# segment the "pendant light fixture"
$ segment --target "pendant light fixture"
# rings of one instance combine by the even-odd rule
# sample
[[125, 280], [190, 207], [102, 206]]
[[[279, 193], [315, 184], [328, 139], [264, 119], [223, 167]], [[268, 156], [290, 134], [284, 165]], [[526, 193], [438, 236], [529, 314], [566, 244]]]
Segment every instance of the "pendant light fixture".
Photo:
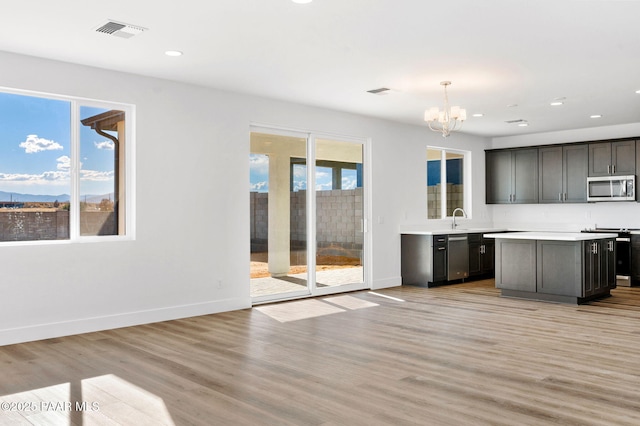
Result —
[[447, 87], [451, 85], [451, 81], [443, 81], [440, 83], [444, 88], [444, 105], [442, 111], [437, 107], [433, 107], [425, 111], [424, 119], [428, 124], [429, 128], [433, 131], [442, 133], [442, 137], [448, 137], [451, 132], [459, 130], [466, 119], [466, 110], [461, 108], [458, 106], [450, 106], [448, 98]]

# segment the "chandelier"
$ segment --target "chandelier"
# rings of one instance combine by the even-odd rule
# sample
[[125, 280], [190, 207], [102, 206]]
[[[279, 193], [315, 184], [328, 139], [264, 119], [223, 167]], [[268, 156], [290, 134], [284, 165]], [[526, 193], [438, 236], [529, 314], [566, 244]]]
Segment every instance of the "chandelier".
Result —
[[443, 81], [440, 83], [444, 88], [444, 106], [442, 110], [437, 107], [430, 108], [425, 112], [424, 119], [428, 124], [429, 128], [433, 131], [442, 133], [442, 137], [448, 137], [451, 132], [459, 130], [466, 119], [466, 110], [456, 106], [449, 107], [447, 88], [452, 83], [449, 81]]

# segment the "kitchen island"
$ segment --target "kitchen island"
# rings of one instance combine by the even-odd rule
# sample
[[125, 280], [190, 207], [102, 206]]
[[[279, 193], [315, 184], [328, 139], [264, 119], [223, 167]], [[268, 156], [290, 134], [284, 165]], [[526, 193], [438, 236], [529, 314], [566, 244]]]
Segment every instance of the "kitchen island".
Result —
[[501, 296], [522, 298], [554, 302], [578, 304], [610, 295], [610, 290], [616, 287], [615, 234], [602, 233], [546, 232], [508, 232], [506, 233], [483, 234], [485, 238], [495, 238], [495, 277], [496, 287], [501, 289]]

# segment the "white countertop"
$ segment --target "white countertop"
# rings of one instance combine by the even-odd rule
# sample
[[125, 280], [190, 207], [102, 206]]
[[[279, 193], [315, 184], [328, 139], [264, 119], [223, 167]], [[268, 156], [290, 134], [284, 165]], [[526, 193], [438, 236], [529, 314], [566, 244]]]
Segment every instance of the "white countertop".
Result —
[[572, 241], [580, 241], [596, 239], [616, 238], [618, 234], [612, 233], [591, 233], [569, 232], [509, 232], [505, 233], [484, 234], [483, 236], [488, 238], [505, 239], [536, 240]]
[[435, 235], [458, 234], [485, 233], [490, 232], [502, 232], [507, 230], [503, 228], [457, 228], [455, 229], [426, 230], [408, 231], [402, 231], [401, 234], [410, 235]]

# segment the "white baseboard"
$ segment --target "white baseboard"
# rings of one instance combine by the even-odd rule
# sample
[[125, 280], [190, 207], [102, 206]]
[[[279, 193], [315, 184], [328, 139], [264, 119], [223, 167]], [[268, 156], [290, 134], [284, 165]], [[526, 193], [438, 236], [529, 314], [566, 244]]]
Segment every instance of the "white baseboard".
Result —
[[184, 318], [250, 308], [252, 300], [248, 299], [230, 299], [187, 305], [178, 306], [106, 316], [88, 318], [54, 323], [40, 324], [22, 327], [0, 330], [0, 346], [59, 337], [119, 328]]

